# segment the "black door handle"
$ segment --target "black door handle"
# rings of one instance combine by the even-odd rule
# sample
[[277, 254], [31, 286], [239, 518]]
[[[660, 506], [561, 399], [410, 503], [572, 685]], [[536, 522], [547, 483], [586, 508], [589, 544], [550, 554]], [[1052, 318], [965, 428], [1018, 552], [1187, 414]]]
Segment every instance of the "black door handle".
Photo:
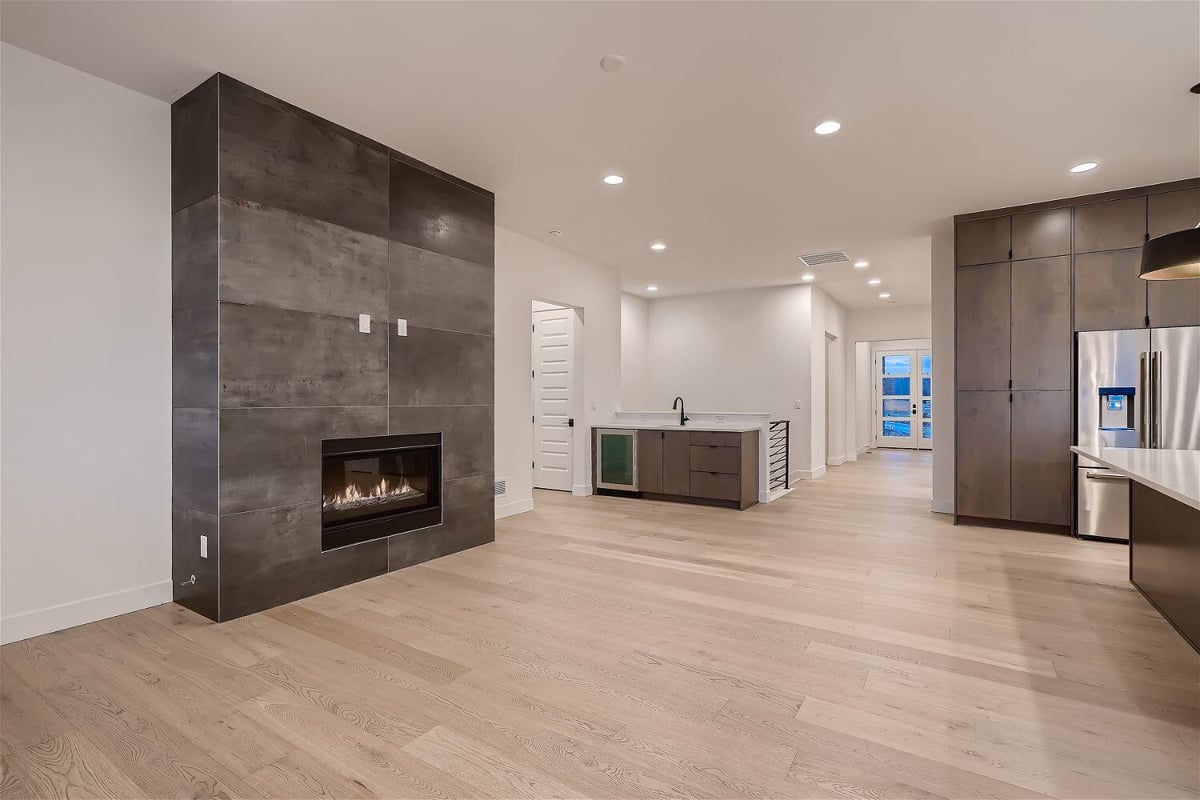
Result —
[[569, 418], [567, 423], [568, 427], [572, 427], [573, 428], [575, 424], [575, 420], [573, 418]]

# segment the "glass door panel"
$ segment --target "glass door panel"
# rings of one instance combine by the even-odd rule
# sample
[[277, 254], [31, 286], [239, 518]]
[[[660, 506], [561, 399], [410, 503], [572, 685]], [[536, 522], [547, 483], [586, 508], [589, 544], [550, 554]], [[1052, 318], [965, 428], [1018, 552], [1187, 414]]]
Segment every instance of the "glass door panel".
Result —
[[917, 448], [918, 435], [917, 424], [917, 410], [913, 394], [917, 377], [915, 370], [917, 360], [915, 351], [881, 351], [876, 354], [876, 380], [877, 392], [876, 415], [878, 422], [876, 432], [876, 447]]
[[922, 449], [931, 449], [933, 424], [932, 415], [932, 353], [928, 350], [917, 351], [920, 363], [921, 381], [921, 429], [919, 441], [917, 446]]

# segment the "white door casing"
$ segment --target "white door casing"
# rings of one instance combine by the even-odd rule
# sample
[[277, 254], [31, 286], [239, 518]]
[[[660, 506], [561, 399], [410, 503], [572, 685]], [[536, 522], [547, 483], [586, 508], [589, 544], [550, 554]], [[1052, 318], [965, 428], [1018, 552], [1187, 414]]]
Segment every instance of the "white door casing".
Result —
[[574, 428], [568, 423], [575, 417], [577, 396], [575, 381], [575, 340], [577, 312], [570, 308], [533, 311], [532, 365], [533, 401], [533, 487], [538, 488], [571, 491], [573, 487]]

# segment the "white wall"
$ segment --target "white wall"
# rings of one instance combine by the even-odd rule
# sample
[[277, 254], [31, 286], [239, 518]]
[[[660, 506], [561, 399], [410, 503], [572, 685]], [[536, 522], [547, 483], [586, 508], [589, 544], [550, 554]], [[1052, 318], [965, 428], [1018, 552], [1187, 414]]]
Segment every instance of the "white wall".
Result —
[[932, 316], [932, 337], [935, 360], [933, 387], [933, 404], [938, 422], [934, 424], [933, 445], [933, 492], [932, 509], [937, 512], [953, 513], [955, 499], [954, 476], [955, 444], [954, 393], [955, 346], [954, 275], [954, 239], [953, 220], [947, 219], [937, 223], [932, 237], [931, 250]]
[[[844, 427], [846, 414], [845, 386], [846, 382], [844, 347], [846, 332], [847, 313], [843, 307], [814, 285], [811, 289], [812, 304], [811, 369], [810, 455], [808, 464], [801, 467], [814, 475], [819, 475], [828, 463], [839, 464], [846, 460]], [[827, 452], [827, 437], [831, 440], [835, 452]], [[827, 364], [827, 359], [833, 359], [833, 364]]]
[[591, 473], [589, 432], [591, 424], [609, 421], [621, 402], [621, 292], [618, 272], [614, 269], [497, 226], [496, 233], [495, 320], [495, 468], [497, 477], [508, 480], [508, 496], [497, 501], [497, 517], [532, 509], [531, 343], [530, 316], [534, 299], [581, 308], [583, 321], [583, 420], [577, 420], [574, 444], [574, 482], [578, 494], [591, 491]]
[[171, 600], [171, 462], [170, 458], [171, 348], [170, 106], [5, 44], [0, 55], [0, 194], [2, 198], [0, 335], [3, 375], [0, 391], [0, 474], [0, 639], [8, 642]]
[[[791, 421], [790, 460], [794, 479], [814, 477], [824, 471], [826, 460], [825, 382], [826, 330], [838, 338], [833, 351], [841, 362], [845, 338], [845, 310], [816, 287], [798, 285], [654, 299], [649, 301], [648, 352], [650, 364], [646, 410], [667, 410], [673, 397], [682, 394], [690, 410], [715, 412], [726, 411], [760, 412]], [[838, 407], [832, 415], [836, 440], [844, 440], [844, 373], [836, 368], [830, 394]], [[625, 410], [643, 410], [626, 404]]]
[[629, 294], [621, 294], [621, 405], [623, 409], [642, 410], [651, 408], [648, 392], [649, 372], [649, 362], [647, 352], [649, 329], [649, 302], [644, 298]]

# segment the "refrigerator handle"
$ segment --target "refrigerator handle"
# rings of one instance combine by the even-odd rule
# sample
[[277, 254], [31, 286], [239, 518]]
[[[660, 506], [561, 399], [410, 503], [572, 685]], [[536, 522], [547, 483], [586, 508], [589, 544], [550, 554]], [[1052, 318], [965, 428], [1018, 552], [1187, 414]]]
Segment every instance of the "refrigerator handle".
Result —
[[1139, 389], [1142, 395], [1139, 405], [1138, 432], [1138, 448], [1148, 448], [1148, 411], [1150, 403], [1150, 395], [1147, 371], [1147, 353], [1143, 352], [1139, 357]]
[[1161, 351], [1155, 351], [1150, 354], [1150, 379], [1152, 391], [1151, 396], [1149, 444], [1149, 448], [1159, 448], [1161, 443], [1161, 397]]

